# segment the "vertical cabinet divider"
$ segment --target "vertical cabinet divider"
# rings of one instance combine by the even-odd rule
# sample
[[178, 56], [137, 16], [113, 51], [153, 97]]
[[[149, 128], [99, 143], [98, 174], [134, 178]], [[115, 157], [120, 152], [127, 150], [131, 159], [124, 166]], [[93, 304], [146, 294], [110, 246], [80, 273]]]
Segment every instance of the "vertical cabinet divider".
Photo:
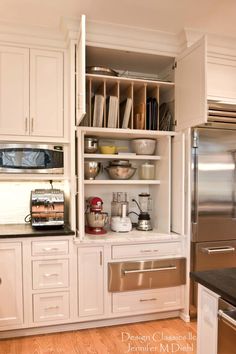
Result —
[[133, 110], [133, 128], [136, 129], [142, 129], [140, 130], [146, 129], [146, 84], [142, 83], [138, 83], [134, 82], [133, 89], [133, 103], [134, 101]]

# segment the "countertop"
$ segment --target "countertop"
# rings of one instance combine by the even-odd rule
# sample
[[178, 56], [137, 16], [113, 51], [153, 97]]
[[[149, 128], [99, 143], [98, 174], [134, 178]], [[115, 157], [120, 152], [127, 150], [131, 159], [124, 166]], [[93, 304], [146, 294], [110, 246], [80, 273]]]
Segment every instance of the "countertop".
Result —
[[191, 272], [190, 275], [192, 279], [221, 296], [225, 300], [230, 302], [232, 305], [236, 306], [236, 268], [227, 268], [223, 269], [218, 269], [205, 271]]
[[31, 225], [27, 224], [0, 224], [0, 238], [7, 238], [12, 237], [16, 238], [21, 237], [25, 237], [56, 236], [62, 236], [73, 235], [76, 233], [70, 229], [68, 225], [63, 226], [65, 227], [49, 228], [44, 227], [38, 228], [33, 228]]

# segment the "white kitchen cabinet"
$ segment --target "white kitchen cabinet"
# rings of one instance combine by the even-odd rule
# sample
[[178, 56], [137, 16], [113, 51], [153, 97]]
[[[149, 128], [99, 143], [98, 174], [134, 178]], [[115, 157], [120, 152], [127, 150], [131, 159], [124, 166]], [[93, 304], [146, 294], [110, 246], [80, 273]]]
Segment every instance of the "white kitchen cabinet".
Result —
[[5, 242], [0, 244], [0, 297], [1, 301], [0, 308], [0, 330], [11, 328], [11, 329], [20, 325], [23, 324], [23, 295], [22, 262], [22, 246], [20, 242], [6, 243]]
[[188, 48], [176, 58], [175, 85], [175, 108], [176, 130], [180, 131], [184, 129], [204, 123], [207, 121], [207, 93], [206, 80], [207, 76], [206, 67], [206, 39], [204, 38]]
[[[85, 219], [86, 201], [89, 197], [94, 196], [100, 197], [103, 201], [103, 211], [110, 215], [112, 195], [113, 192], [126, 192], [129, 203], [129, 211], [140, 212], [132, 201], [133, 198], [138, 200], [138, 195], [142, 192], [149, 193], [152, 199], [152, 210], [150, 213], [153, 229], [151, 233], [168, 235], [172, 231], [183, 235], [184, 225], [184, 210], [178, 206], [183, 205], [184, 195], [184, 188], [182, 175], [184, 172], [184, 141], [181, 133], [147, 131], [103, 128], [77, 127], [78, 145], [78, 203], [77, 207], [81, 216], [78, 221], [79, 238], [84, 239], [85, 235]], [[100, 162], [103, 167], [107, 166], [110, 161], [118, 159], [128, 159], [136, 169], [134, 176], [129, 180], [110, 179], [106, 171], [102, 170], [94, 180], [85, 179], [84, 174], [84, 162], [92, 159]], [[119, 146], [126, 147], [128, 150], [126, 154], [118, 154], [108, 155], [99, 153], [93, 154], [84, 154], [84, 138], [91, 135], [97, 137], [101, 141], [106, 140]], [[157, 140], [157, 148], [154, 155], [135, 155], [129, 154], [130, 150], [130, 140], [141, 137], [144, 138], [151, 138]], [[155, 166], [155, 178], [152, 180], [143, 180], [139, 178], [139, 172], [140, 165], [149, 159]], [[180, 179], [178, 188], [171, 189], [171, 182], [172, 174]], [[132, 232], [127, 233], [127, 238], [132, 234], [136, 233], [140, 235], [140, 231], [133, 229]], [[108, 234], [111, 238], [114, 233], [110, 231], [109, 225], [107, 225]], [[137, 216], [130, 215], [133, 222], [137, 221]], [[171, 156], [174, 156], [175, 160], [172, 168]], [[172, 145], [172, 141], [176, 138], [179, 142]], [[179, 195], [174, 198], [173, 195], [176, 191]], [[150, 235], [150, 231], [146, 234]]]
[[9, 140], [18, 136], [39, 137], [53, 137], [62, 138], [64, 133], [63, 110], [63, 52], [23, 48], [0, 46], [0, 131], [0, 135], [4, 135], [9, 136]]
[[202, 354], [206, 353], [217, 354], [217, 348], [218, 326], [218, 305], [219, 295], [218, 295], [210, 290], [199, 284], [198, 285], [198, 311], [197, 334], [198, 332], [197, 341], [197, 354]]
[[30, 134], [33, 136], [56, 137], [63, 137], [63, 54], [60, 52], [37, 50], [30, 50]]
[[0, 135], [22, 135], [29, 134], [29, 49], [6, 46], [1, 45], [0, 48]]
[[86, 26], [85, 15], [82, 15], [81, 18], [79, 36], [77, 45], [77, 49], [76, 72], [76, 114], [77, 121], [76, 123], [78, 126], [80, 122], [83, 118], [86, 113], [86, 95], [85, 76], [86, 56], [85, 49], [86, 43]]
[[43, 237], [43, 239], [34, 240], [30, 241], [29, 245], [31, 254], [30, 253], [31, 280], [29, 284], [29, 295], [32, 311], [29, 316], [31, 324], [34, 326], [46, 324], [55, 324], [69, 322], [75, 310], [73, 307], [73, 290], [76, 286], [72, 281], [73, 263], [74, 265], [73, 254], [71, 247], [71, 241], [62, 237], [52, 239]]
[[122, 313], [133, 314], [155, 312], [162, 312], [167, 311], [178, 310], [183, 307], [183, 300], [182, 287], [176, 287], [138, 291], [131, 291], [127, 292], [115, 293], [112, 296], [112, 313]]
[[33, 294], [33, 314], [34, 322], [38, 323], [42, 322], [55, 321], [69, 320], [69, 292], [53, 292], [55, 293]]
[[79, 313], [79, 317], [96, 316], [102, 315], [104, 311], [104, 252], [103, 247], [78, 247], [78, 293]]

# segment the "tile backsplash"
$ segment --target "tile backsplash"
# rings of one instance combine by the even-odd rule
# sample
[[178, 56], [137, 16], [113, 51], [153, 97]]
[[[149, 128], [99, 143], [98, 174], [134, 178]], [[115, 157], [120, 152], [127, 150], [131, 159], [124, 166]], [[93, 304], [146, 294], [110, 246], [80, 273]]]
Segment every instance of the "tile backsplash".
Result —
[[[18, 181], [10, 182], [0, 181], [0, 224], [14, 224], [18, 223], [23, 224], [25, 223], [24, 219], [30, 212], [30, 202], [31, 190], [39, 188], [51, 189], [49, 181]], [[64, 189], [64, 182], [53, 182], [53, 187], [55, 188]]]

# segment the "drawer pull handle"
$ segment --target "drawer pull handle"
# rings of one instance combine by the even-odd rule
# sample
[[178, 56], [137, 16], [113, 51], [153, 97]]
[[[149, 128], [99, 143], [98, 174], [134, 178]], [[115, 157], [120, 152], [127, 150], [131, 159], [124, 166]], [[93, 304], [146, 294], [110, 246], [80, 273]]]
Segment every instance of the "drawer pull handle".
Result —
[[58, 251], [59, 249], [55, 247], [54, 248], [50, 247], [47, 247], [43, 248], [43, 251], [49, 252], [50, 251]]
[[148, 253], [155, 252], [159, 252], [159, 250], [157, 249], [153, 249], [155, 250], [142, 250], [139, 252], [144, 253]]
[[59, 276], [59, 274], [57, 273], [45, 273], [44, 276], [46, 277], [50, 277]]
[[175, 270], [178, 268], [175, 266], [170, 266], [166, 267], [154, 268], [143, 269], [127, 270], [123, 270], [124, 275], [128, 274], [137, 273], [141, 273], [154, 272], [168, 270]]
[[57, 306], [50, 306], [45, 308], [45, 310], [48, 310], [59, 309], [59, 308], [58, 304]]
[[142, 299], [138, 300], [141, 302], [152, 301], [157, 301], [157, 298], [151, 298], [149, 299]]
[[203, 252], [208, 254], [221, 253], [230, 253], [235, 251], [235, 248], [230, 246], [224, 246], [220, 247], [215, 247], [209, 248], [207, 247], [202, 249]]

